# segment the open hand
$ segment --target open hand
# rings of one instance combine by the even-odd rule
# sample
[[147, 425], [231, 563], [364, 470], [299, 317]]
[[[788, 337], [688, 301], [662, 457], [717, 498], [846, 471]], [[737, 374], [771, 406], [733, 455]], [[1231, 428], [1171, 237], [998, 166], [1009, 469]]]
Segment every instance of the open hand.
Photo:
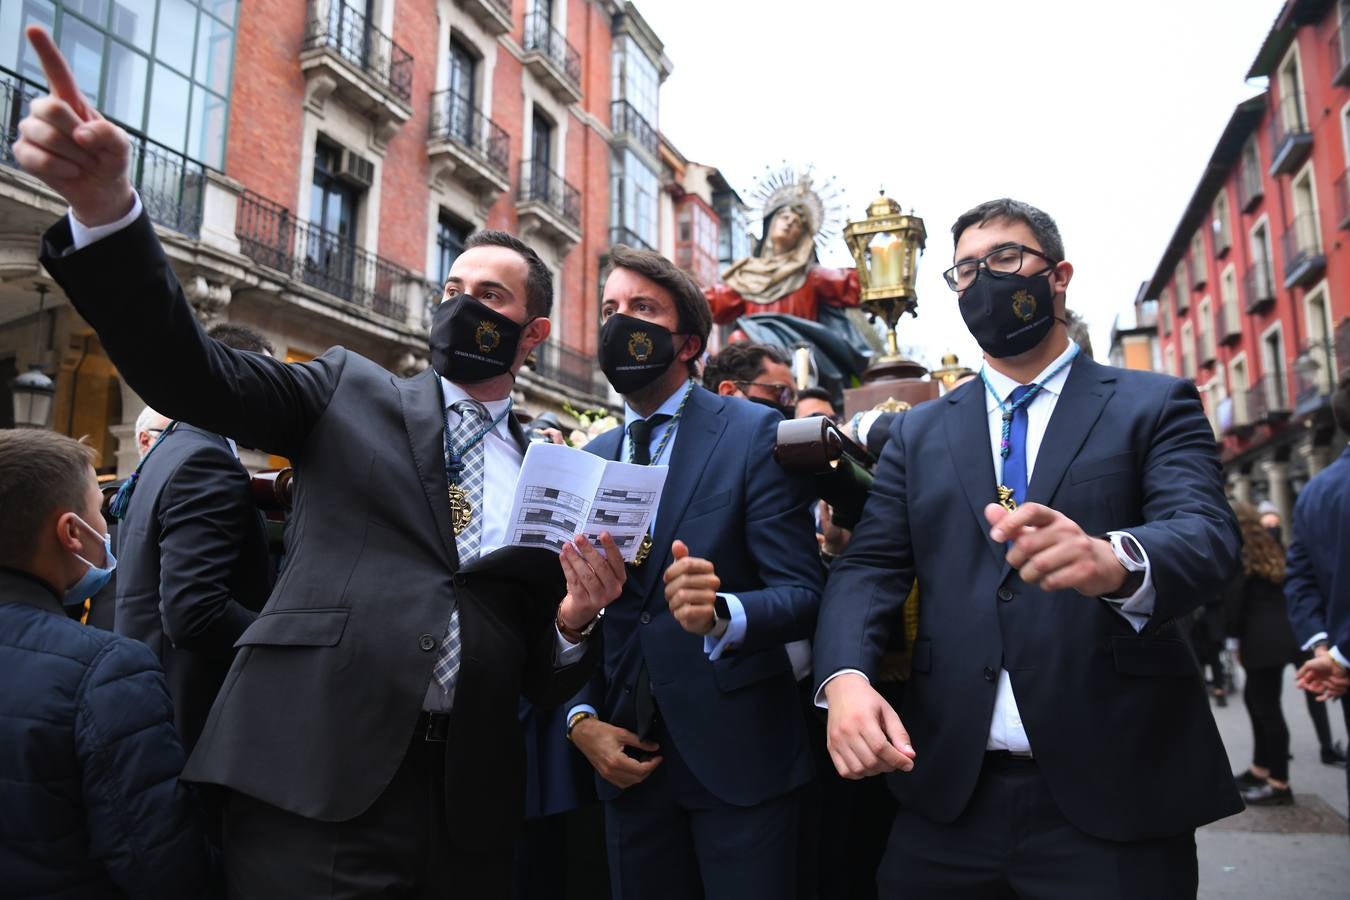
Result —
[[28, 114], [18, 123], [19, 138], [12, 147], [15, 159], [23, 170], [43, 181], [64, 198], [80, 223], [92, 227], [116, 221], [131, 210], [135, 201], [129, 175], [130, 141], [124, 130], [102, 118], [83, 97], [65, 60], [45, 29], [33, 24], [25, 32], [43, 67], [51, 94], [33, 100]]
[[897, 713], [862, 675], [846, 673], [830, 679], [823, 689], [829, 706], [827, 728], [827, 748], [838, 772], [843, 777], [854, 780], [881, 773], [913, 770], [915, 751]]
[[675, 560], [665, 572], [665, 595], [672, 614], [684, 630], [697, 635], [706, 635], [712, 631], [716, 622], [715, 610], [716, 592], [721, 583], [710, 560], [690, 556], [685, 542], [677, 540], [672, 543], [672, 553]]
[[641, 762], [624, 752], [628, 746], [651, 753], [659, 752], [659, 745], [642, 741], [632, 732], [601, 721], [597, 718], [588, 718], [576, 724], [572, 731], [571, 739], [601, 777], [623, 790], [644, 781], [663, 760], [659, 755]]
[[1089, 597], [1110, 596], [1124, 584], [1127, 572], [1117, 559], [1108, 541], [1087, 535], [1078, 524], [1058, 511], [1037, 503], [1025, 503], [1012, 512], [998, 504], [991, 503], [984, 508], [985, 516], [991, 527], [990, 538], [998, 543], [1013, 542], [1005, 558], [1024, 581], [1048, 591], [1073, 589]]
[[599, 548], [583, 535], [576, 535], [573, 543], [564, 545], [560, 557], [568, 591], [559, 608], [559, 619], [569, 628], [579, 632], [621, 594], [626, 578], [626, 571], [621, 552], [607, 531], [600, 535]]

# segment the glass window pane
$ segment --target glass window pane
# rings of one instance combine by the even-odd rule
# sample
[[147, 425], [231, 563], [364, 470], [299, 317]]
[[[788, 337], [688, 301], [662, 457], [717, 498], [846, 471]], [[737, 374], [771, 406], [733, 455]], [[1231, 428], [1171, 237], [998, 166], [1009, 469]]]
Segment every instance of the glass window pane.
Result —
[[106, 24], [105, 16], [106, 12], [106, 0], [65, 0], [64, 6], [67, 11], [75, 12], [85, 17], [94, 23], [101, 26]]
[[99, 105], [99, 86], [105, 37], [101, 32], [77, 19], [68, 17], [63, 19], [59, 43], [60, 49], [68, 61], [80, 89], [95, 105]]
[[189, 106], [189, 81], [157, 63], [154, 68], [150, 108], [147, 117], [146, 132], [152, 139], [181, 152], [184, 148]]
[[224, 99], [194, 86], [192, 116], [187, 154], [216, 169], [223, 169], [223, 156], [226, 121], [226, 104]]
[[50, 0], [0, 0], [0, 64], [40, 83], [45, 84], [45, 77], [36, 56], [23, 35], [23, 28], [29, 24], [39, 24], [51, 31], [54, 21], [54, 8]]
[[201, 0], [201, 5], [203, 9], [215, 16], [227, 25], [232, 27], [235, 23], [237, 4], [236, 0]]
[[192, 59], [195, 37], [196, 7], [188, 0], [161, 0], [155, 51], [156, 59], [173, 67], [183, 73], [190, 73], [192, 69]]
[[154, 24], [155, 0], [113, 0], [110, 28], [112, 34], [129, 42], [138, 48], [148, 53], [151, 49], [151, 42]]
[[109, 65], [107, 82], [102, 110], [106, 115], [140, 129], [143, 125], [144, 102], [148, 73], [148, 63], [146, 58], [116, 40], [109, 43]]
[[196, 81], [221, 94], [228, 92], [232, 56], [233, 32], [224, 25], [210, 18], [202, 18], [198, 38], [198, 45], [196, 63]]

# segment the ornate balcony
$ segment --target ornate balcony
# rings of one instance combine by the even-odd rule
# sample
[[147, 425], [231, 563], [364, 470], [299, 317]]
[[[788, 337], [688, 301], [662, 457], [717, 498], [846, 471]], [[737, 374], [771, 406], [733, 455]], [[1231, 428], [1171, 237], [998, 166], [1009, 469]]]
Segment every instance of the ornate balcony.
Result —
[[655, 128], [627, 100], [614, 100], [611, 105], [611, 130], [617, 142], [631, 142], [645, 150], [655, 158], [659, 156], [659, 137]]
[[356, 109], [371, 117], [375, 127], [374, 136], [377, 145], [383, 146], [397, 129], [411, 117], [413, 57], [343, 0], [309, 0], [309, 15], [300, 61], [306, 80], [306, 104], [320, 114], [329, 97], [335, 95]]
[[1287, 420], [1290, 414], [1287, 395], [1287, 387], [1283, 373], [1268, 373], [1257, 380], [1248, 393], [1248, 406], [1253, 424], [1278, 425]]
[[[130, 169], [131, 179], [150, 218], [156, 223], [194, 238], [199, 236], [203, 213], [206, 169], [203, 164], [179, 152], [150, 139], [124, 123], [117, 122], [129, 135], [132, 147]], [[18, 139], [18, 122], [27, 115], [30, 101], [47, 93], [47, 87], [0, 66], [0, 139], [0, 164], [17, 167], [11, 146]]]
[[1251, 213], [1262, 199], [1264, 195], [1264, 187], [1261, 173], [1256, 166], [1244, 162], [1238, 184], [1239, 205], [1243, 213]]
[[341, 302], [338, 308], [353, 308], [370, 312], [406, 325], [410, 306], [425, 302], [426, 283], [417, 275], [405, 268], [356, 246], [352, 240], [298, 219], [281, 205], [246, 191], [240, 198], [236, 226], [241, 252], [260, 264], [278, 271], [296, 283], [310, 286]]
[[1216, 331], [1220, 345], [1231, 346], [1237, 344], [1241, 338], [1241, 318], [1236, 297], [1231, 297], [1224, 301], [1220, 302], [1216, 310]]
[[1331, 395], [1337, 386], [1336, 362], [1330, 339], [1303, 341], [1293, 363], [1295, 414], [1302, 415], [1316, 410], [1329, 404]]
[[602, 373], [594, 356], [586, 354], [550, 339], [535, 349], [527, 363], [539, 375], [555, 382], [572, 391], [577, 391], [599, 397], [606, 397], [609, 392], [609, 385]]
[[608, 243], [610, 247], [621, 244], [632, 248], [650, 250], [654, 249], [651, 245], [635, 232], [624, 226], [612, 226], [608, 233]]
[[581, 200], [579, 191], [555, 172], [530, 160], [521, 162], [516, 206], [520, 225], [521, 238], [529, 242], [535, 235], [555, 244], [564, 255], [581, 239]]
[[1322, 247], [1317, 220], [1312, 212], [1297, 214], [1281, 238], [1284, 258], [1284, 287], [1289, 288], [1309, 285], [1318, 279], [1326, 269], [1326, 257]]
[[581, 80], [581, 55], [550, 22], [546, 16], [536, 11], [526, 15], [524, 25], [524, 63], [534, 74], [563, 103], [576, 103], [582, 98]]
[[511, 0], [455, 0], [456, 5], [467, 12], [484, 30], [494, 37], [510, 32], [513, 24], [512, 5]]
[[1259, 260], [1246, 270], [1243, 281], [1243, 288], [1246, 311], [1250, 313], [1259, 313], [1269, 308], [1275, 301], [1275, 289], [1268, 262]]
[[1292, 173], [1306, 160], [1310, 152], [1313, 138], [1308, 122], [1304, 98], [1301, 94], [1294, 93], [1283, 98], [1278, 106], [1271, 111], [1270, 127], [1270, 145], [1272, 149], [1272, 159], [1268, 173], [1273, 176]]
[[490, 206], [500, 194], [509, 189], [509, 134], [486, 116], [466, 98], [449, 89], [432, 94], [430, 131], [428, 149], [433, 178], [443, 183], [457, 182], [476, 195], [484, 208]]

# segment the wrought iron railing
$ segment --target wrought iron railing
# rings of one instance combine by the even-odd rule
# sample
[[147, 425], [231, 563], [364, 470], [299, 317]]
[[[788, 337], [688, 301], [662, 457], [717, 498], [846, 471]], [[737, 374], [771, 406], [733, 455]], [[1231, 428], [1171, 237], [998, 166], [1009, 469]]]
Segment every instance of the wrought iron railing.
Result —
[[595, 396], [607, 396], [608, 386], [594, 356], [586, 354], [554, 341], [547, 341], [534, 350], [532, 357], [534, 371], [541, 376], [554, 381], [571, 390], [582, 391]]
[[[116, 122], [127, 132], [131, 142], [130, 178], [149, 216], [157, 223], [194, 238], [198, 236], [202, 218], [206, 168], [204, 164], [149, 138], [121, 122]], [[27, 115], [30, 101], [47, 93], [47, 87], [0, 66], [0, 163], [16, 167], [12, 146], [18, 137], [18, 123]]]
[[1301, 267], [1307, 265], [1313, 258], [1322, 254], [1321, 240], [1316, 216], [1311, 212], [1304, 212], [1295, 216], [1281, 238], [1284, 261], [1284, 271], [1286, 279]]
[[1219, 343], [1224, 344], [1234, 343], [1241, 338], [1241, 317], [1236, 296], [1229, 296], [1221, 299], [1215, 310], [1215, 328]]
[[1244, 155], [1244, 160], [1238, 184], [1239, 205], [1244, 212], [1250, 212], [1255, 205], [1264, 195], [1264, 182], [1259, 167], [1251, 163], [1250, 159]]
[[1330, 71], [1332, 75], [1332, 83], [1338, 85], [1345, 85], [1350, 82], [1350, 19], [1344, 16], [1338, 21], [1338, 26], [1330, 36], [1329, 47]]
[[531, 160], [521, 161], [518, 201], [522, 203], [537, 202], [546, 206], [573, 226], [580, 227], [581, 203], [579, 191], [550, 169], [542, 165], [537, 165]]
[[1293, 92], [1282, 98], [1277, 107], [1271, 110], [1269, 126], [1272, 158], [1279, 163], [1286, 150], [1285, 143], [1309, 138], [1310, 134], [1305, 99], [1301, 93]]
[[651, 245], [635, 232], [624, 226], [614, 226], [609, 229], [608, 236], [608, 242], [611, 247], [621, 244], [638, 249], [650, 250], [654, 249]]
[[524, 49], [528, 52], [532, 51], [542, 53], [558, 69], [573, 86], [579, 89], [581, 80], [581, 58], [579, 53], [552, 24], [543, 12], [535, 11], [526, 15], [524, 23]]
[[1253, 423], [1277, 423], [1288, 417], [1289, 410], [1286, 379], [1283, 373], [1268, 373], [1254, 383], [1248, 393], [1248, 407]]
[[432, 94], [430, 136], [432, 140], [447, 140], [467, 151], [504, 178], [509, 178], [509, 136], [506, 131], [486, 116], [467, 98], [451, 90], [444, 90]]
[[631, 136], [633, 140], [654, 156], [659, 153], [659, 138], [656, 129], [637, 110], [628, 100], [614, 100], [611, 105], [611, 129], [616, 136], [621, 135]]
[[1333, 345], [1330, 339], [1304, 341], [1299, 347], [1299, 351], [1293, 364], [1295, 406], [1299, 413], [1323, 404], [1336, 388], [1337, 382], [1336, 361], [1333, 355]]
[[304, 50], [328, 48], [350, 64], [363, 71], [387, 92], [405, 103], [410, 101], [412, 90], [413, 56], [367, 20], [364, 15], [341, 0], [310, 0], [310, 11], [305, 33]]
[[1257, 312], [1275, 301], [1274, 281], [1271, 275], [1269, 262], [1262, 260], [1257, 260], [1247, 270], [1243, 279], [1243, 288], [1245, 307], [1248, 312]]
[[409, 296], [422, 295], [425, 281], [405, 268], [356, 246], [353, 240], [300, 220], [279, 204], [250, 192], [240, 195], [235, 231], [243, 253], [259, 263], [352, 304], [400, 321], [406, 320]]

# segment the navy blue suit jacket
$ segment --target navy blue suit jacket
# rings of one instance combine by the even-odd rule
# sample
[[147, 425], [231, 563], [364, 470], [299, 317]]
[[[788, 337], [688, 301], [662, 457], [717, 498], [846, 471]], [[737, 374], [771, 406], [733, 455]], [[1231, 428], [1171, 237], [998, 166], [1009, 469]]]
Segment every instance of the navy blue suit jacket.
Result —
[[1336, 460], [1308, 482], [1296, 501], [1284, 589], [1288, 612], [1296, 640], [1301, 646], [1319, 633], [1326, 632], [1330, 641], [1344, 655], [1350, 658], [1350, 449], [1349, 445]]
[[1193, 385], [1161, 375], [1109, 368], [1082, 357], [1075, 361], [1039, 450], [1026, 497], [1064, 513], [1090, 534], [1129, 529], [1148, 553], [1158, 600], [1151, 620], [1140, 634], [1104, 601], [1069, 590], [1047, 591], [1025, 584], [1005, 562], [1005, 548], [991, 540], [983, 509], [996, 495], [984, 385], [977, 379], [896, 419], [877, 469], [873, 490], [846, 552], [831, 570], [815, 640], [816, 683], [847, 667], [874, 675], [890, 634], [901, 622], [903, 601], [917, 578], [921, 600], [912, 671], [899, 711], [917, 754], [912, 773], [889, 775], [889, 783], [904, 805], [937, 822], [953, 822], [975, 791], [989, 732], [1000, 667], [1007, 669], [1038, 766], [1058, 806], [1074, 825], [1098, 837], [1120, 841], [1180, 833], [1242, 809], [1195, 662], [1171, 620], [1218, 592], [1235, 569], [1240, 538], [1224, 494], [1214, 438]]
[[[602, 624], [604, 655], [602, 676], [576, 699], [596, 706], [603, 721], [634, 730], [633, 686], [644, 661], [665, 728], [695, 777], [711, 794], [732, 805], [751, 806], [807, 783], [812, 771], [799, 695], [783, 644], [810, 636], [815, 625], [823, 577], [810, 511], [811, 481], [786, 474], [772, 457], [780, 415], [760, 405], [694, 388], [679, 424], [653, 535], [655, 547], [643, 567], [631, 569], [622, 595], [608, 608]], [[714, 662], [704, 653], [704, 638], [685, 632], [670, 613], [665, 599], [663, 573], [673, 561], [671, 546], [675, 538], [685, 542], [691, 555], [713, 561], [723, 592], [735, 594], [745, 607], [747, 626], [743, 643]], [[623, 428], [598, 436], [586, 449], [608, 459], [620, 458]], [[600, 779], [596, 782], [603, 797], [615, 797], [619, 789]]]

